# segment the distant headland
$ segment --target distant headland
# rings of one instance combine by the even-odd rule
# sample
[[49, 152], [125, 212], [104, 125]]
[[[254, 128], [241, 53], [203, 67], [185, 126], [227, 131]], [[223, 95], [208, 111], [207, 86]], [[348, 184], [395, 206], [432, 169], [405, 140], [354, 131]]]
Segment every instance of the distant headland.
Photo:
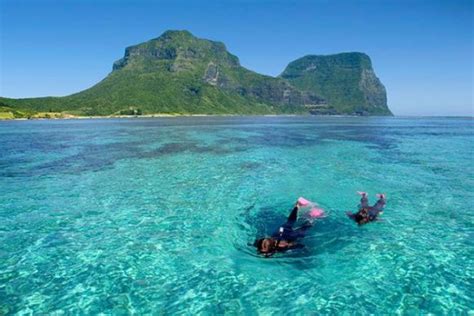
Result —
[[114, 63], [112, 72], [100, 82], [88, 89], [68, 96], [15, 99], [0, 97], [0, 119], [29, 118], [65, 118], [91, 116], [189, 115], [204, 114], [219, 115], [244, 114], [303, 114], [326, 115], [393, 115], [388, 107], [385, 87], [376, 76], [369, 56], [359, 52], [353, 52], [330, 55], [308, 55], [290, 63], [279, 77], [273, 77], [256, 73], [241, 66], [238, 57], [228, 52], [224, 43], [197, 38], [187, 31], [166, 31], [158, 38], [126, 48], [124, 57]]

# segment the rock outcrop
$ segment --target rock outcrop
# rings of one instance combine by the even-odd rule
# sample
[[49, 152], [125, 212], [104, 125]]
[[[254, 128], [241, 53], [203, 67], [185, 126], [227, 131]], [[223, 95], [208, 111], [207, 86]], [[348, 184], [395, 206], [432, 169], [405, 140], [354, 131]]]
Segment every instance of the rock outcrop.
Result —
[[282, 78], [287, 79], [290, 83], [304, 91], [309, 91], [321, 96], [327, 100], [327, 107], [320, 107], [315, 111], [319, 113], [338, 114], [375, 115], [392, 115], [387, 105], [387, 100], [385, 88], [373, 71], [371, 60], [366, 54], [355, 52], [323, 56], [313, 55], [309, 55], [294, 61], [290, 63], [281, 75]]

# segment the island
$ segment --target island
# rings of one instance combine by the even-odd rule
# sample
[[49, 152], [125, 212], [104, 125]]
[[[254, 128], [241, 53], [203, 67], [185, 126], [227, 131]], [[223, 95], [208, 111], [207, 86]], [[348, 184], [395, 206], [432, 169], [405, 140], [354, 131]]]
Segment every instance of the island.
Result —
[[126, 48], [124, 56], [113, 64], [111, 73], [94, 86], [74, 94], [61, 97], [45, 97], [16, 99], [0, 97], [0, 119], [31, 118], [55, 118], [175, 115], [248, 115], [273, 114], [354, 115], [393, 115], [388, 107], [385, 87], [376, 76], [369, 56], [359, 52], [352, 52], [329, 55], [309, 55], [291, 62], [279, 76], [274, 77], [257, 73], [241, 66], [238, 57], [228, 52], [225, 45], [221, 42], [197, 38], [188, 31], [169, 30], [155, 39]]

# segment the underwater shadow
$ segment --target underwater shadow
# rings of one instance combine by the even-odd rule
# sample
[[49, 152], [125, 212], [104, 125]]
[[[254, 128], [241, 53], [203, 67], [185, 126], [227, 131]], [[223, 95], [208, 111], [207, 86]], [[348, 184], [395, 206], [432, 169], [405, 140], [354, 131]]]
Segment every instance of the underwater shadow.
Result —
[[[329, 216], [316, 220], [313, 227], [309, 230], [306, 236], [300, 240], [304, 247], [272, 255], [271, 260], [277, 261], [281, 264], [287, 264], [299, 270], [314, 269], [314, 265], [322, 254], [335, 253], [340, 251], [354, 242], [354, 237], [360, 235], [361, 231], [353, 221]], [[245, 245], [241, 243], [234, 245], [238, 250], [248, 255], [264, 259], [266, 258], [258, 254], [254, 244], [255, 240], [273, 234], [287, 220], [287, 216], [274, 210], [283, 209], [279, 204], [274, 206], [264, 206], [255, 211], [255, 206], [251, 206], [245, 209], [236, 219], [237, 224], [243, 235], [247, 236]], [[294, 227], [297, 227], [305, 221], [302, 215]], [[289, 214], [291, 210], [290, 208], [287, 213]]]

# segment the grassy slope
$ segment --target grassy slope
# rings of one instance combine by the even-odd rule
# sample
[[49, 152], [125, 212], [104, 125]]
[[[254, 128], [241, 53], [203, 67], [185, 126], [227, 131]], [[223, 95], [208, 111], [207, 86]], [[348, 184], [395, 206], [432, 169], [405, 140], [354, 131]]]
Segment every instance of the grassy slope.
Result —
[[26, 118], [30, 117], [34, 115], [35, 111], [22, 111], [11, 107], [2, 102], [2, 98], [0, 98], [0, 119], [9, 119], [22, 118]]

